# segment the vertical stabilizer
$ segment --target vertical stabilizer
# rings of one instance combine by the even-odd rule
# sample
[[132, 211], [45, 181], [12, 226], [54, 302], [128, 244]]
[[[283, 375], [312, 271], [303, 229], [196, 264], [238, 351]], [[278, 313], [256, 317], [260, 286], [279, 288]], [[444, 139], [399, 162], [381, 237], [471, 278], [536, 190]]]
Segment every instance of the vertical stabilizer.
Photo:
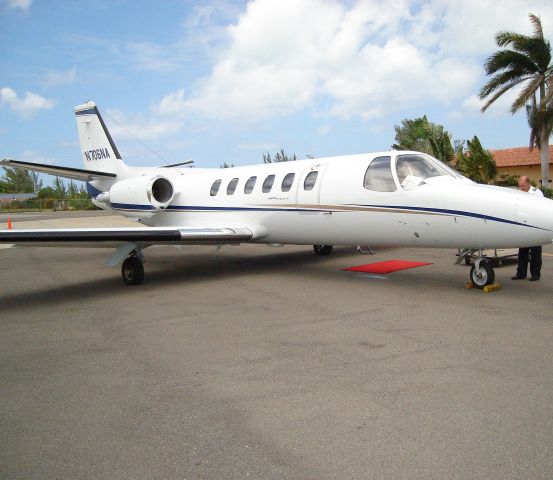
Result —
[[75, 111], [80, 145], [83, 161], [84, 169], [100, 171], [111, 173], [116, 173], [123, 165], [122, 159], [116, 146], [103, 120], [97, 107], [94, 102], [89, 102], [75, 107]]

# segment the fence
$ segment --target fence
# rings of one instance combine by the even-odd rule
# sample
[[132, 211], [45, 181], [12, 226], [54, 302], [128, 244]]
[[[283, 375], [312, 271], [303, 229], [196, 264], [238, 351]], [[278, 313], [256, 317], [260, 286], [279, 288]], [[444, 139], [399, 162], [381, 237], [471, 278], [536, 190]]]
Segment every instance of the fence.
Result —
[[75, 198], [71, 199], [48, 199], [30, 198], [32, 199], [18, 200], [11, 200], [9, 199], [0, 201], [0, 212], [28, 211], [49, 210], [59, 211], [78, 210], [94, 210], [98, 208], [88, 199]]

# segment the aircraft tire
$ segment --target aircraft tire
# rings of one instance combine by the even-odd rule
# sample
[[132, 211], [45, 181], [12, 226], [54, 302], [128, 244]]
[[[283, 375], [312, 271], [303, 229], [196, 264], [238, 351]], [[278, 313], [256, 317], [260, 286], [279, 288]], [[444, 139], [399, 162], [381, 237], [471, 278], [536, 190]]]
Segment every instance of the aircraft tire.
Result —
[[472, 282], [477, 288], [482, 289], [487, 285], [494, 283], [495, 279], [495, 273], [493, 268], [490, 263], [486, 260], [481, 260], [478, 268], [476, 268], [476, 265], [473, 265], [470, 272], [470, 278]]
[[123, 282], [127, 285], [138, 285], [143, 283], [144, 279], [144, 269], [142, 261], [136, 255], [131, 255], [123, 261], [121, 270]]
[[313, 245], [313, 248], [316, 255], [323, 256], [329, 255], [331, 254], [333, 250], [333, 246], [331, 245]]

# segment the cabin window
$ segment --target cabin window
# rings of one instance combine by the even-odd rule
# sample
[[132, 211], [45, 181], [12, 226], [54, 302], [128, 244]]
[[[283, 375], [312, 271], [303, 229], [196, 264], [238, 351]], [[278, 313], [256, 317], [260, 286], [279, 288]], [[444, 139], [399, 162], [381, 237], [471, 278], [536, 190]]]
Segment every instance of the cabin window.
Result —
[[295, 173], [288, 173], [284, 178], [281, 185], [281, 188], [283, 192], [289, 192], [291, 188], [295, 177]]
[[262, 187], [262, 191], [263, 193], [267, 193], [270, 192], [273, 185], [275, 179], [275, 175], [269, 175], [265, 180], [263, 183]]
[[216, 196], [218, 192], [222, 181], [221, 179], [217, 179], [212, 185], [211, 187], [210, 194], [212, 196]]
[[253, 176], [249, 178], [245, 184], [244, 189], [244, 193], [247, 194], [251, 194], [254, 188], [257, 178], [256, 176]]
[[383, 156], [374, 158], [367, 169], [364, 179], [364, 187], [370, 190], [384, 192], [391, 192], [396, 190], [396, 185], [392, 174], [391, 165], [391, 156]]
[[233, 178], [229, 183], [227, 187], [227, 194], [229, 195], [233, 195], [235, 192], [239, 179], [237, 178]]
[[306, 177], [304, 181], [304, 190], [309, 191], [313, 189], [315, 185], [318, 175], [318, 171], [311, 171]]

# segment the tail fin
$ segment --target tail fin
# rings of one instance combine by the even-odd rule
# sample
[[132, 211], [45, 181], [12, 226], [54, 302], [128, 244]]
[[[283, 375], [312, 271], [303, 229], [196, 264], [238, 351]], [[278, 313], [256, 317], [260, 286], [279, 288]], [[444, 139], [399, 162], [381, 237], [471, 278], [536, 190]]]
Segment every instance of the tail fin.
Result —
[[75, 107], [75, 111], [80, 145], [85, 169], [103, 171], [101, 172], [116, 173], [124, 165], [118, 150], [94, 102], [89, 102]]

